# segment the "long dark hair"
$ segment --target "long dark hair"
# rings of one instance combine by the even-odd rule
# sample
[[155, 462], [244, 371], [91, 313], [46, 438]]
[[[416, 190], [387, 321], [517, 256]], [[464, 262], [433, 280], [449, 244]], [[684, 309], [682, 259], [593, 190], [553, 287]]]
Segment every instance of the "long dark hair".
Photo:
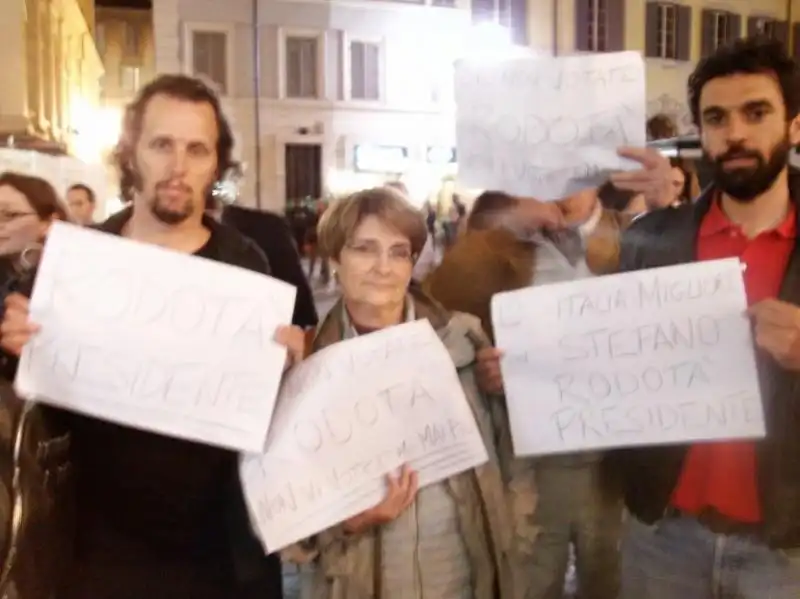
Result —
[[[160, 95], [188, 102], [210, 105], [214, 111], [219, 134], [216, 150], [218, 163], [216, 175], [217, 181], [229, 169], [239, 169], [239, 163], [233, 159], [234, 138], [231, 127], [222, 110], [218, 94], [208, 85], [200, 79], [180, 74], [166, 74], [158, 77], [142, 88], [135, 99], [126, 107], [121, 135], [112, 155], [112, 159], [119, 172], [121, 196], [124, 202], [132, 201], [134, 191], [140, 183], [134, 160], [135, 147], [141, 133], [144, 114], [151, 99]], [[207, 202], [211, 202], [211, 198], [207, 197]], [[209, 189], [208, 196], [213, 190]]]

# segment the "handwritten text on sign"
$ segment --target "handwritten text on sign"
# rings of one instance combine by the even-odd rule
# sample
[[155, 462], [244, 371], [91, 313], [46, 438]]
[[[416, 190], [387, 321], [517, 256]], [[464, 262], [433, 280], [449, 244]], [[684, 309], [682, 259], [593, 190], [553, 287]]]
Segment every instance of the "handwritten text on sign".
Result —
[[556, 58], [523, 57], [502, 62], [461, 61], [456, 68], [455, 91], [457, 107], [456, 131], [460, 181], [468, 187], [495, 189], [545, 200], [557, 199], [599, 183], [610, 171], [637, 167], [617, 156], [617, 149], [624, 145], [643, 146], [645, 142], [646, 105], [644, 67], [641, 56], [636, 51]]
[[272, 552], [326, 529], [381, 502], [385, 492], [385, 475], [406, 462], [417, 471], [421, 487], [436, 482], [484, 463], [489, 458], [449, 354], [428, 322], [416, 321], [333, 345], [300, 364], [285, 381], [270, 431], [266, 455], [243, 457], [242, 476], [247, 501], [266, 548]]
[[491, 305], [498, 346], [506, 352], [501, 365], [508, 403], [516, 455], [533, 455], [603, 448], [734, 438], [762, 437], [765, 433], [761, 401], [749, 323], [745, 315], [746, 300], [739, 260], [729, 259], [628, 273], [569, 283], [537, 287], [496, 295]]
[[273, 341], [277, 326], [290, 323], [295, 298], [295, 288], [264, 275], [65, 224], [57, 224], [51, 229], [31, 301], [31, 317], [42, 329], [24, 349], [16, 383], [20, 394], [96, 417], [155, 432], [241, 450], [262, 451], [285, 360], [285, 350]]

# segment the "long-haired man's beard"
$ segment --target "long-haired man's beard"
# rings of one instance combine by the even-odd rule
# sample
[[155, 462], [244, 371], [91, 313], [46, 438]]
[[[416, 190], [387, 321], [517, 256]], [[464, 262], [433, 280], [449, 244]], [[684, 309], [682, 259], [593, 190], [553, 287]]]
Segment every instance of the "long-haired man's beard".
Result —
[[[194, 213], [193, 196], [193, 192], [192, 188], [184, 183], [178, 183], [167, 181], [163, 181], [156, 184], [154, 195], [150, 200], [149, 206], [152, 214], [161, 222], [168, 225], [176, 225], [185, 221]], [[174, 198], [167, 197], [167, 194], [176, 192], [180, 193], [179, 201], [176, 202]]]
[[[792, 146], [787, 135], [773, 147], [767, 158], [757, 151], [746, 149], [740, 144], [730, 147], [726, 152], [712, 160], [715, 184], [724, 193], [733, 199], [744, 203], [752, 201], [770, 188], [783, 170], [787, 165]], [[729, 169], [725, 168], [726, 162], [738, 158], [751, 159], [756, 163], [750, 167], [744, 167]]]

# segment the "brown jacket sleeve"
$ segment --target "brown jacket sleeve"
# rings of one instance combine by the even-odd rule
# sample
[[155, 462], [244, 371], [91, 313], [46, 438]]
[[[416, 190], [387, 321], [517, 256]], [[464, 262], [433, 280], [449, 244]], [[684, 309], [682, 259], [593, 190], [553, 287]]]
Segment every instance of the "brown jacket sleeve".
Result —
[[470, 231], [461, 236], [445, 254], [441, 263], [423, 282], [423, 289], [448, 310], [468, 313], [479, 317], [485, 330], [491, 334], [491, 297], [497, 293], [526, 286], [531, 283], [533, 270], [534, 258], [532, 246], [519, 242], [513, 234], [505, 230]]

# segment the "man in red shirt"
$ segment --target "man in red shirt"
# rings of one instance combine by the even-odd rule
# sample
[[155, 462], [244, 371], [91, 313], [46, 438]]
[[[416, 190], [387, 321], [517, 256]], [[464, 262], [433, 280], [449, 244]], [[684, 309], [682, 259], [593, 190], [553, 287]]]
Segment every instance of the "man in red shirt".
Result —
[[693, 205], [653, 212], [636, 221], [622, 238], [620, 270], [637, 270], [693, 261], [732, 257], [740, 258], [755, 332], [768, 438], [757, 442], [723, 442], [680, 447], [647, 447], [615, 452], [606, 459], [607, 473], [621, 481], [630, 517], [622, 552], [622, 599], [800, 599], [800, 307], [800, 250], [797, 243], [797, 203], [800, 199], [800, 179], [789, 171], [788, 159], [791, 148], [800, 142], [800, 69], [778, 42], [747, 38], [726, 47], [700, 62], [689, 80], [689, 104], [700, 133], [704, 152], [714, 171], [714, 185]]

